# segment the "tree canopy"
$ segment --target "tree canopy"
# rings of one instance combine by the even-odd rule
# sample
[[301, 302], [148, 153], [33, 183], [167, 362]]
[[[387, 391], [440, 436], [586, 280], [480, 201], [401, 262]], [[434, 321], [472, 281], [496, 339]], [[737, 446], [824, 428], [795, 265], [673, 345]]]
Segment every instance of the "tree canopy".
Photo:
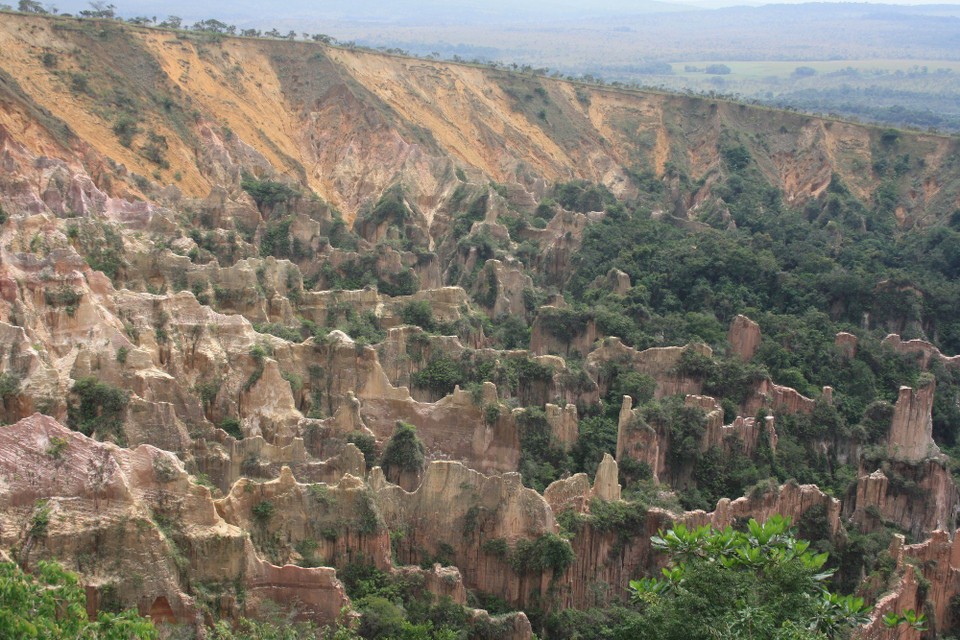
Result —
[[136, 611], [130, 610], [115, 614], [101, 611], [94, 621], [87, 617], [85, 595], [77, 575], [64, 569], [55, 562], [39, 561], [36, 574], [27, 574], [12, 562], [0, 562], [0, 634], [1, 638], [68, 640], [149, 640], [157, 638], [158, 634], [151, 621], [138, 615]]

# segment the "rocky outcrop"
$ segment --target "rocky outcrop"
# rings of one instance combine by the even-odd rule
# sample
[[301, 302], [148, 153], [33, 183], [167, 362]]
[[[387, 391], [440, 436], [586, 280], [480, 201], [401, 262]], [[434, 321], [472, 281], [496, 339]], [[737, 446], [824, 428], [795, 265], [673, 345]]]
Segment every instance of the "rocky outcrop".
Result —
[[223, 499], [216, 501], [217, 511], [225, 521], [251, 533], [251, 539], [263, 555], [280, 565], [308, 561], [312, 566], [348, 563], [362, 559], [384, 570], [391, 567], [389, 537], [369, 490], [362, 479], [347, 474], [335, 485], [320, 483], [306, 485], [297, 483], [289, 467], [283, 467], [279, 478], [265, 482], [258, 482], [244, 478], [237, 482]]
[[593, 491], [588, 476], [584, 473], [578, 473], [567, 478], [553, 482], [545, 490], [543, 496], [555, 514], [559, 514], [565, 511], [572, 510], [578, 513], [588, 513]]
[[409, 493], [395, 485], [388, 484], [379, 469], [374, 469], [369, 479], [378, 507], [391, 531], [403, 531], [395, 548], [400, 562], [417, 565], [427, 558], [440, 557], [459, 568], [467, 587], [495, 595], [519, 606], [527, 605], [536, 592], [545, 593], [552, 578], [550, 572], [516, 575], [501, 552], [502, 545], [513, 546], [521, 539], [529, 540], [558, 530], [548, 502], [533, 490], [523, 487], [519, 474], [509, 473], [498, 476], [487, 476], [454, 462], [436, 461], [427, 466], [422, 483], [415, 492]]
[[[920, 640], [921, 633], [902, 624], [892, 629], [886, 627], [881, 620], [886, 613], [902, 613], [908, 610], [928, 612], [928, 626], [936, 633], [955, 628], [958, 622], [954, 609], [950, 604], [960, 592], [960, 535], [955, 531], [951, 537], [949, 531], [937, 530], [926, 541], [906, 546], [903, 535], [895, 534], [888, 551], [895, 563], [894, 575], [895, 581], [891, 590], [878, 600], [873, 610], [871, 622], [858, 630], [854, 637], [864, 640]], [[924, 587], [920, 586], [919, 576], [923, 578]]]
[[568, 404], [563, 407], [549, 403], [547, 403], [544, 408], [547, 421], [550, 425], [553, 439], [566, 449], [570, 449], [576, 442], [578, 437], [578, 418], [576, 406], [572, 404]]
[[498, 318], [505, 315], [511, 315], [523, 318], [528, 314], [524, 296], [533, 291], [533, 281], [523, 270], [523, 265], [516, 261], [504, 261], [492, 259], [487, 261], [477, 277], [473, 292], [474, 298], [480, 302], [491, 318]]
[[960, 368], [960, 356], [947, 356], [941, 353], [939, 349], [929, 342], [918, 339], [903, 341], [898, 334], [889, 334], [883, 340], [881, 344], [899, 353], [916, 355], [919, 366], [926, 371], [932, 362], [937, 362], [949, 369]]
[[591, 352], [599, 336], [595, 322], [592, 318], [586, 320], [581, 331], [574, 335], [566, 337], [557, 337], [544, 327], [541, 317], [539, 314], [531, 329], [530, 350], [533, 354], [542, 355], [552, 354], [567, 356], [578, 353], [581, 357]]
[[852, 518], [865, 529], [875, 529], [884, 522], [893, 523], [918, 539], [938, 529], [951, 528], [955, 522], [960, 494], [942, 460], [928, 459], [917, 463], [898, 461], [883, 462], [879, 468], [861, 465], [855, 497], [844, 504], [845, 515]]
[[732, 353], [735, 354], [744, 361], [750, 361], [753, 357], [761, 341], [761, 332], [758, 324], [747, 317], [743, 315], [737, 315], [731, 323], [728, 333], [727, 339]]
[[598, 276], [590, 285], [591, 288], [603, 290], [619, 295], [626, 295], [631, 288], [631, 281], [628, 274], [618, 269], [613, 268], [604, 276]]
[[592, 491], [593, 497], [607, 501], [616, 501], [620, 500], [621, 492], [621, 487], [618, 481], [618, 466], [613, 457], [606, 453], [603, 457], [601, 462], [597, 470]]
[[689, 525], [700, 526], [706, 524], [721, 529], [732, 526], [738, 521], [753, 518], [761, 522], [776, 514], [791, 518], [794, 523], [798, 522], [812, 509], [817, 509], [825, 520], [827, 532], [832, 536], [837, 536], [841, 529], [841, 502], [823, 492], [815, 485], [800, 485], [794, 482], [789, 482], [779, 487], [774, 486], [734, 500], [723, 498], [718, 502], [716, 510], [710, 513], [699, 511], [685, 513], [677, 519]]
[[[18, 561], [30, 565], [43, 558], [55, 558], [79, 570], [85, 585], [99, 597], [108, 592], [123, 606], [136, 606], [144, 613], [165, 611], [178, 622], [196, 623], [199, 609], [185, 585], [192, 583], [229, 584], [235, 581], [254, 596], [250, 606], [266, 599], [287, 608], [298, 598], [307, 605], [299, 613], [321, 623], [333, 622], [349, 602], [333, 570], [273, 566], [258, 557], [245, 532], [220, 518], [208, 489], [191, 481], [176, 456], [145, 444], [132, 450], [97, 442], [64, 427], [51, 418], [36, 414], [0, 431], [0, 547], [18, 549]], [[46, 524], [41, 530], [30, 525], [40, 517]]]
[[792, 414], [799, 413], [812, 413], [816, 405], [816, 401], [801, 394], [793, 388], [775, 384], [769, 379], [764, 379], [757, 383], [753, 391], [740, 408], [741, 415], [750, 416], [756, 415], [763, 408], [767, 408], [773, 411]]
[[[654, 397], [659, 398], [682, 394], [701, 394], [702, 382], [697, 379], [683, 376], [676, 372], [683, 353], [688, 350], [692, 350], [701, 355], [712, 356], [712, 350], [709, 346], [699, 343], [694, 343], [681, 347], [658, 347], [640, 351], [624, 345], [619, 338], [612, 337], [604, 339], [602, 345], [587, 356], [585, 367], [594, 379], [601, 380], [600, 371], [605, 363], [614, 362], [624, 365], [639, 373], [649, 375], [655, 379], [657, 383]], [[610, 390], [601, 384], [600, 395], [604, 395]]]
[[941, 452], [933, 440], [932, 408], [936, 384], [935, 380], [931, 379], [915, 390], [905, 386], [900, 388], [887, 440], [887, 450], [889, 455], [895, 459], [916, 462], [926, 458], [938, 456]]
[[618, 420], [618, 429], [616, 459], [621, 464], [628, 459], [644, 463], [650, 468], [654, 481], [659, 482], [660, 477], [666, 470], [666, 434], [660, 432], [649, 425], [642, 419], [639, 410], [632, 410], [632, 397], [624, 396]]
[[749, 456], [755, 452], [760, 435], [763, 434], [772, 450], [776, 450], [777, 435], [774, 424], [775, 420], [774, 416], [766, 416], [762, 422], [753, 417], [737, 416], [730, 424], [724, 425], [724, 411], [714, 398], [706, 396], [688, 395], [685, 399], [685, 405], [703, 409], [705, 413], [705, 431], [700, 444], [701, 451], [706, 451], [713, 447], [729, 449], [731, 443], [736, 442], [742, 452]]
[[852, 359], [856, 356], [858, 343], [858, 338], [853, 334], [845, 332], [838, 332], [835, 337], [834, 346], [842, 355], [846, 359]]
[[542, 251], [535, 258], [535, 265], [544, 275], [547, 285], [560, 285], [567, 279], [574, 254], [580, 249], [585, 229], [591, 224], [604, 218], [604, 212], [576, 213], [563, 210], [554, 216], [543, 230], [527, 229], [526, 236], [535, 241]]
[[[558, 606], [582, 608], [608, 606], [610, 601], [627, 599], [626, 584], [640, 576], [656, 574], [664, 561], [663, 557], [650, 547], [650, 537], [678, 522], [691, 526], [711, 525], [717, 528], [724, 528], [749, 518], [763, 520], [774, 514], [780, 514], [791, 518], [796, 524], [808, 513], [822, 519], [830, 536], [841, 536], [840, 503], [814, 486], [788, 483], [783, 486], [732, 501], [723, 498], [712, 513], [699, 511], [676, 514], [655, 508], [647, 510], [634, 529], [619, 528], [611, 530], [609, 524], [585, 518], [572, 543], [577, 558], [562, 580], [563, 587], [557, 590]], [[576, 500], [560, 500], [560, 487], [551, 486], [547, 493], [559, 503], [575, 509]], [[575, 477], [564, 481], [563, 494], [571, 495], [584, 484]], [[599, 591], [589, 585], [608, 585]]]

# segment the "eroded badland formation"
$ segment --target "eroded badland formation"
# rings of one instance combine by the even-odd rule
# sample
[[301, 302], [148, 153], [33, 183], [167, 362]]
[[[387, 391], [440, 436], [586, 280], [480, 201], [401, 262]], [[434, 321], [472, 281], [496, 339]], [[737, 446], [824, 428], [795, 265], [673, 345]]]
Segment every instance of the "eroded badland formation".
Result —
[[[572, 286], [589, 229], [610, 223], [612, 203], [640, 203], [646, 216], [692, 237], [736, 230], [737, 169], [748, 167], [783, 209], [820, 211], [836, 193], [865, 204], [893, 198], [882, 219], [892, 237], [942, 225], [960, 205], [960, 144], [953, 138], [895, 132], [705, 99], [581, 86], [541, 77], [301, 43], [193, 35], [86, 20], [0, 16], [0, 382], [0, 548], [26, 567], [52, 557], [81, 574], [90, 605], [133, 606], [157, 620], [195, 625], [283, 608], [325, 625], [351, 604], [337, 571], [355, 562], [419, 575], [426, 590], [470, 606], [494, 637], [530, 638], [527, 612], [600, 606], [625, 598], [628, 580], [656, 572], [664, 560], [650, 547], [650, 536], [674, 523], [732, 525], [781, 513], [804, 525], [803, 533], [849, 552], [855, 535], [891, 543], [875, 554], [885, 571], [857, 565], [845, 577], [883, 611], [927, 610], [934, 631], [959, 625], [952, 603], [960, 593], [960, 543], [954, 533], [958, 496], [948, 457], [935, 442], [939, 393], [955, 400], [957, 359], [940, 353], [937, 334], [919, 316], [862, 309], [853, 328], [892, 334], [868, 355], [900, 362], [917, 377], [876, 381], [892, 398], [871, 407], [861, 429], [821, 429], [804, 440], [789, 430], [837, 415], [847, 368], [866, 367], [858, 334], [837, 332], [823, 383], [798, 389], [761, 371], [730, 395], [719, 393], [708, 372], [721, 361], [748, 368], [780, 344], [732, 307], [719, 337], [671, 344], [669, 327], [649, 330], [662, 344], [630, 340], [606, 317], [584, 310], [600, 299], [641, 300], [637, 276], [617, 269]], [[841, 491], [774, 479], [701, 510], [684, 510], [676, 496], [709, 496], [702, 459], [734, 465], [794, 457], [850, 472]], [[399, 421], [415, 426], [426, 464], [377, 464]], [[570, 545], [572, 563], [518, 562], [539, 545]], [[583, 435], [611, 412], [611, 438], [595, 448]], [[477, 610], [491, 596], [518, 612], [492, 618]], [[919, 639], [919, 631], [886, 631], [875, 621], [864, 635]], [[913, 299], [924, 293], [888, 281], [869, 286]], [[40, 535], [32, 525], [40, 514], [48, 523]], [[844, 314], [842, 300], [824, 312]]]

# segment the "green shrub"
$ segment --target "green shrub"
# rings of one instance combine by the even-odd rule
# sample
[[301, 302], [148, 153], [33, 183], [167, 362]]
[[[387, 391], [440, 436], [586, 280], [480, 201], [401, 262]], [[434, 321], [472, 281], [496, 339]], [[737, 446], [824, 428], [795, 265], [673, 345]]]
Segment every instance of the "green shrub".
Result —
[[5, 401], [10, 398], [16, 395], [19, 391], [21, 383], [21, 378], [15, 374], [9, 372], [0, 373], [0, 399]]
[[262, 500], [252, 507], [251, 512], [254, 519], [258, 525], [263, 526], [269, 523], [275, 512], [275, 506], [270, 500]]
[[368, 469], [372, 467], [376, 460], [376, 440], [374, 436], [357, 431], [350, 434], [346, 437], [347, 442], [355, 445], [363, 454], [366, 466]]
[[573, 549], [568, 541], [553, 533], [547, 533], [532, 541], [524, 539], [518, 541], [511, 552], [509, 560], [512, 567], [517, 574], [522, 575], [537, 572], [552, 571], [554, 578], [558, 578], [575, 560]]
[[279, 204], [286, 203], [301, 196], [300, 191], [284, 183], [270, 180], [259, 180], [246, 175], [241, 182], [241, 187], [252, 197], [259, 208], [273, 208]]
[[400, 306], [399, 310], [399, 314], [404, 324], [417, 326], [422, 328], [427, 331], [433, 331], [436, 327], [436, 322], [433, 315], [433, 311], [429, 301], [422, 300], [420, 301], [410, 301]]
[[122, 145], [129, 148], [132, 144], [134, 136], [138, 134], [141, 130], [138, 125], [138, 120], [133, 116], [125, 113], [119, 115], [112, 126], [113, 131]]
[[545, 413], [540, 408], [528, 408], [517, 414], [517, 423], [521, 452], [519, 468], [524, 485], [542, 492], [551, 483], [565, 474], [573, 471], [573, 460], [558, 443], [554, 441], [551, 427], [547, 421]]
[[157, 632], [150, 620], [139, 616], [133, 609], [117, 614], [102, 611], [92, 620], [87, 616], [85, 591], [77, 575], [64, 569], [57, 563], [40, 560], [33, 575], [24, 573], [15, 563], [0, 562], [0, 610], [4, 611], [0, 619], [0, 636], [7, 638], [98, 638], [104, 640], [125, 640], [132, 638], [152, 640], [158, 637]]
[[357, 533], [365, 535], [373, 535], [385, 529], [385, 523], [377, 508], [373, 497], [370, 491], [364, 491], [359, 497], [357, 507], [357, 514], [354, 526]]
[[219, 377], [210, 379], [200, 380], [194, 385], [194, 391], [197, 393], [205, 407], [209, 407], [213, 405], [219, 393], [223, 380]]
[[425, 462], [425, 450], [423, 444], [418, 437], [414, 426], [398, 420], [393, 434], [385, 446], [380, 465], [389, 477], [395, 473], [410, 472], [417, 472], [423, 469]]
[[466, 379], [462, 366], [443, 354], [439, 354], [431, 359], [426, 367], [411, 375], [411, 381], [414, 386], [429, 390], [437, 395], [446, 395], [453, 392], [455, 386], [466, 384]]
[[592, 317], [592, 313], [566, 308], [551, 308], [541, 310], [538, 319], [543, 330], [567, 344], [586, 330], [587, 324]]
[[245, 390], [251, 389], [259, 380], [263, 375], [265, 364], [265, 359], [267, 355], [267, 348], [262, 344], [258, 343], [250, 348], [250, 355], [254, 362], [254, 368], [245, 384]]
[[125, 439], [123, 433], [123, 423], [129, 396], [127, 391], [99, 382], [94, 377], [85, 377], [76, 381], [71, 390], [71, 396], [68, 405], [68, 416], [67, 423], [70, 428], [97, 439], [111, 438], [122, 444]]
[[597, 499], [593, 499], [590, 504], [590, 512], [588, 520], [594, 529], [605, 532], [616, 532], [621, 539], [628, 539], [642, 534], [646, 516], [647, 508], [642, 504], [637, 502], [615, 501], [608, 501]]
[[68, 446], [68, 441], [60, 437], [54, 436], [50, 438], [46, 453], [55, 460], [60, 460], [62, 457]]
[[83, 291], [66, 285], [53, 289], [46, 289], [44, 292], [45, 301], [47, 305], [55, 307], [63, 307], [71, 317], [75, 312], [77, 307], [83, 296]]
[[481, 548], [484, 552], [504, 559], [508, 557], [510, 549], [507, 541], [503, 538], [494, 538], [486, 540], [482, 543]]
[[230, 416], [231, 417], [226, 417], [220, 422], [219, 427], [221, 429], [238, 440], [243, 439], [244, 435], [242, 430], [240, 421], [238, 418]]

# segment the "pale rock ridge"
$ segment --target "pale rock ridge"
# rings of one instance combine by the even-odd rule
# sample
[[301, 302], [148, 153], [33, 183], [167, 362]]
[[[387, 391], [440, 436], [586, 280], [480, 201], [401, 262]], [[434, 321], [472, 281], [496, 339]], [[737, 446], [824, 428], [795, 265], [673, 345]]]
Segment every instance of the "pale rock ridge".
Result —
[[[656, 347], [640, 351], [624, 345], [619, 338], [611, 337], [603, 340], [601, 346], [589, 353], [586, 359], [585, 367], [594, 379], [600, 379], [599, 373], [604, 363], [613, 361], [625, 363], [636, 372], [652, 376], [657, 382], [655, 397], [660, 398], [681, 394], [700, 394], [702, 389], [702, 381], [685, 377], [675, 373], [683, 353], [689, 350], [704, 356], [712, 356], [712, 349], [705, 344], [694, 343], [681, 347]], [[601, 395], [607, 394], [608, 389], [601, 387], [600, 391]]]
[[659, 483], [661, 475], [666, 471], [666, 459], [667, 447], [660, 443], [665, 436], [644, 422], [639, 410], [632, 410], [632, 396], [624, 396], [618, 420], [618, 430], [616, 460], [622, 462], [627, 459], [631, 459], [648, 464], [654, 481]]
[[[369, 489], [362, 479], [346, 474], [335, 485], [298, 483], [289, 467], [281, 468], [280, 477], [264, 482], [258, 482], [243, 478], [236, 483], [225, 497], [216, 501], [217, 511], [225, 521], [252, 533], [253, 544], [277, 564], [291, 564], [302, 558], [296, 549], [298, 543], [312, 540], [314, 561], [326, 565], [337, 559], [346, 560], [365, 558], [381, 569], [387, 570], [391, 567], [389, 535], [378, 513]], [[264, 516], [257, 506], [270, 503], [270, 516]], [[266, 544], [271, 539], [280, 541], [275, 545]]]
[[960, 368], [960, 355], [954, 356], [947, 356], [941, 353], [939, 349], [929, 342], [918, 339], [903, 341], [898, 334], [889, 334], [883, 340], [881, 344], [900, 353], [909, 354], [916, 354], [920, 367], [925, 370], [929, 368], [931, 362], [937, 361], [948, 368]]
[[[702, 452], [716, 446], [729, 452], [730, 438], [735, 439], [746, 454], [752, 454], [756, 449], [761, 432], [767, 439], [767, 443], [775, 452], [777, 444], [777, 436], [774, 416], [767, 416], [760, 425], [754, 417], [737, 416], [729, 425], [723, 425], [724, 411], [713, 397], [690, 394], [685, 397], [685, 405], [704, 410], [705, 430], [699, 446]], [[655, 482], [659, 482], [667, 470], [666, 459], [670, 444], [668, 434], [662, 433], [659, 427], [650, 426], [643, 419], [639, 410], [634, 410], [631, 396], [624, 396], [618, 420], [618, 430], [616, 460], [633, 459], [647, 464], [650, 468]]]
[[535, 241], [541, 248], [541, 254], [535, 258], [536, 267], [544, 273], [548, 284], [561, 285], [567, 276], [572, 258], [581, 246], [584, 232], [589, 224], [602, 220], [606, 216], [604, 212], [578, 213], [561, 210], [549, 222], [545, 230], [527, 229], [525, 236]]
[[715, 511], [708, 513], [700, 511], [686, 512], [677, 519], [690, 525], [698, 525], [708, 524], [719, 529], [733, 525], [737, 519], [752, 518], [762, 522], [777, 514], [790, 517], [795, 523], [811, 508], [823, 508], [828, 530], [833, 537], [841, 530], [841, 502], [823, 492], [815, 485], [800, 485], [794, 482], [788, 482], [777, 488], [772, 486], [765, 491], [735, 499], [723, 498], [719, 500]]
[[551, 510], [556, 514], [571, 510], [577, 513], [584, 514], [589, 513], [591, 501], [595, 499], [607, 501], [619, 501], [621, 497], [621, 487], [618, 481], [618, 469], [616, 461], [609, 454], [605, 454], [596, 472], [594, 483], [591, 487], [587, 474], [581, 473], [551, 483], [544, 492], [544, 498], [550, 506]]
[[590, 284], [590, 288], [606, 290], [619, 295], [626, 295], [632, 286], [630, 278], [628, 274], [616, 268], [611, 268], [605, 276], [599, 276]]
[[577, 473], [567, 478], [555, 481], [545, 488], [543, 496], [554, 513], [558, 514], [564, 511], [572, 510], [578, 513], [588, 513], [589, 505], [593, 490], [590, 484], [588, 476], [584, 473]]
[[239, 413], [247, 435], [252, 436], [262, 435], [268, 441], [281, 446], [291, 442], [296, 432], [296, 426], [303, 416], [296, 408], [290, 384], [284, 378], [276, 361], [267, 357], [262, 364], [262, 372], [254, 384], [240, 394]]
[[740, 409], [742, 415], [749, 416], [756, 415], [763, 408], [768, 408], [778, 412], [793, 413], [812, 413], [816, 405], [816, 401], [803, 395], [792, 388], [776, 384], [768, 378], [758, 382], [750, 395]]
[[755, 417], [749, 417], [737, 416], [730, 424], [724, 425], [724, 412], [717, 400], [709, 396], [687, 395], [685, 399], [685, 405], [702, 408], [705, 413], [705, 425], [706, 429], [700, 443], [701, 451], [706, 451], [712, 447], [728, 449], [728, 438], [732, 437], [739, 442], [742, 450], [747, 455], [751, 455], [755, 452], [761, 431], [767, 438], [767, 443], [775, 451], [777, 438], [774, 424], [775, 418], [767, 415], [762, 424], [758, 423]]

